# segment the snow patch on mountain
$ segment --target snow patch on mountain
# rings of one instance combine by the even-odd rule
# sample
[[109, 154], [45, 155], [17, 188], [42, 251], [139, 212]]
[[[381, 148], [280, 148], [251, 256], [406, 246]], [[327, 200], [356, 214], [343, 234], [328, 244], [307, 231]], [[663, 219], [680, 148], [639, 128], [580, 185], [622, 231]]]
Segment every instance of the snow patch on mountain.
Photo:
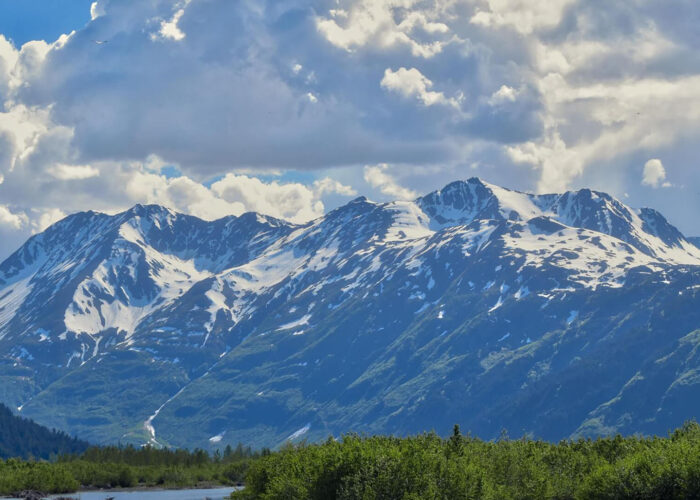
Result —
[[[59, 364], [82, 362], [112, 349], [115, 344], [136, 347], [141, 334], [149, 348], [154, 339], [205, 350], [217, 336], [253, 321], [244, 335], [280, 332], [307, 334], [319, 319], [355, 301], [366, 301], [383, 294], [387, 285], [400, 279], [397, 291], [413, 317], [433, 309], [454, 279], [456, 289], [490, 296], [483, 309], [495, 317], [504, 308], [533, 294], [546, 298], [542, 307], [571, 290], [622, 287], [632, 268], [658, 274], [660, 281], [669, 266], [700, 265], [700, 250], [652, 209], [633, 210], [607, 194], [585, 189], [561, 194], [533, 195], [503, 188], [475, 179], [456, 182], [413, 201], [374, 203], [361, 197], [308, 224], [296, 225], [251, 213], [208, 222], [155, 206], [137, 206], [114, 217], [90, 212], [72, 215], [31, 239], [0, 266], [0, 337], [33, 335], [34, 343], [40, 330], [42, 341], [67, 343]], [[255, 331], [269, 302], [294, 304], [298, 309], [274, 318], [264, 317], [264, 329]], [[522, 283], [523, 277], [546, 271], [548, 278]], [[428, 314], [444, 320], [441, 308]], [[231, 348], [217, 344], [217, 353]]]
[[26, 297], [32, 292], [33, 286], [31, 282], [33, 276], [28, 276], [15, 282], [3, 289], [0, 293], [0, 339], [5, 335], [1, 329], [12, 320], [17, 311], [23, 303]]
[[301, 326], [308, 325], [311, 318], [311, 314], [307, 314], [297, 320], [286, 323], [278, 327], [276, 331], [281, 331], [295, 329]]
[[389, 228], [384, 239], [387, 241], [402, 241], [407, 239], [411, 239], [427, 238], [433, 235], [434, 231], [429, 228], [430, 219], [421, 209], [417, 203], [408, 201], [397, 201], [385, 205], [384, 208], [392, 214], [393, 222]]
[[126, 243], [116, 241], [112, 254], [99, 265], [92, 274], [79, 284], [73, 296], [73, 300], [65, 313], [64, 321], [67, 328], [71, 331], [94, 335], [112, 328], [131, 336], [142, 319], [159, 307], [168, 304], [191, 288], [193, 284], [209, 277], [210, 273], [198, 271], [192, 261], [183, 261], [175, 256], [159, 253], [142, 241], [139, 233], [135, 232], [131, 225], [126, 224], [119, 230]]

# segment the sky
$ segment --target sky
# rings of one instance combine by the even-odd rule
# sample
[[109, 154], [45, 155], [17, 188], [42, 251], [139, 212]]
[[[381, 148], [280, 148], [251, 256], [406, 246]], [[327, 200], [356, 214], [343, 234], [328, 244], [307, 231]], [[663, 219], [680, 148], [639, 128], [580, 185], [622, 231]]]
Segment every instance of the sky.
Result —
[[455, 180], [477, 176], [491, 183], [528, 192], [559, 192], [586, 187], [608, 192], [633, 207], [656, 207], [687, 235], [700, 235], [700, 171], [697, 152], [700, 133], [700, 5], [696, 0], [287, 0], [97, 0], [0, 0], [0, 258], [5, 257], [29, 237], [69, 214], [87, 209], [115, 213], [138, 203], [158, 203], [208, 220], [252, 210], [298, 222], [309, 221], [361, 194], [377, 201], [415, 198]]

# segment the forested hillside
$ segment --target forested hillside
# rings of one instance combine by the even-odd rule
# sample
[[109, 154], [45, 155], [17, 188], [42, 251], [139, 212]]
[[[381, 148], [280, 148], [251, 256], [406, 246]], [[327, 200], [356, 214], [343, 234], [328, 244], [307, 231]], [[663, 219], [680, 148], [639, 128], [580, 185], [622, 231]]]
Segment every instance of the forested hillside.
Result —
[[72, 437], [62, 432], [47, 429], [30, 420], [14, 415], [8, 407], [0, 404], [0, 458], [20, 457], [24, 458], [47, 459], [63, 454], [69, 454], [80, 453], [87, 449], [88, 443]]

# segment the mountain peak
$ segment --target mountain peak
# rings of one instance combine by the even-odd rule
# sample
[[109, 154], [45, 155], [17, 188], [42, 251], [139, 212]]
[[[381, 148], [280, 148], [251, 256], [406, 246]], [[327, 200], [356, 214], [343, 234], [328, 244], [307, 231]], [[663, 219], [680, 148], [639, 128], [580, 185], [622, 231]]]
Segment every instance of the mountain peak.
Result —
[[433, 231], [452, 226], [468, 225], [475, 220], [493, 220], [528, 221], [534, 218], [547, 217], [569, 227], [582, 228], [613, 236], [651, 256], [694, 261], [700, 256], [679, 231], [674, 227], [657, 211], [649, 209], [634, 210], [607, 193], [586, 188], [562, 193], [537, 195], [509, 189], [490, 184], [477, 177], [473, 177], [465, 181], [455, 181], [438, 190], [417, 199], [416, 203], [431, 220], [430, 226]]
[[416, 203], [435, 222], [434, 226], [438, 227], [459, 224], [467, 224], [476, 218], [489, 219], [498, 218], [498, 201], [495, 197], [492, 189], [478, 178], [474, 177], [466, 181], [455, 181], [438, 190], [417, 199]]
[[359, 196], [350, 201], [348, 204], [364, 204], [369, 202], [368, 198], [365, 196]]
[[[467, 387], [505, 388], [504, 401], [517, 401], [531, 383], [533, 398], [541, 403], [540, 381], [549, 376], [554, 389], [565, 377], [547, 371], [577, 365], [579, 358], [595, 360], [596, 345], [627, 328], [631, 335], [602, 350], [616, 356], [622, 346], [633, 345], [635, 353], [647, 345], [655, 357], [662, 339], [642, 334], [651, 319], [666, 336], [665, 320], [672, 319], [688, 326], [676, 336], [697, 328], [699, 308], [690, 301], [700, 274], [700, 254], [654, 209], [633, 210], [606, 194], [588, 190], [539, 196], [502, 188], [475, 178], [451, 183], [414, 201], [375, 203], [361, 197], [307, 224], [295, 225], [254, 213], [207, 221], [156, 205], [137, 205], [117, 215], [83, 213], [72, 215], [33, 238], [0, 266], [0, 377], [7, 381], [4, 400], [46, 423], [96, 439], [198, 446], [260, 437], [259, 445], [274, 445], [302, 428], [312, 438], [359, 429], [355, 425], [388, 425], [378, 430], [420, 430], [410, 425], [434, 425], [435, 406], [455, 402], [439, 393], [445, 386], [464, 387], [470, 402], [444, 417], [450, 424], [476, 408], [504, 409], [490, 394]], [[606, 395], [592, 390], [576, 426], [628, 384], [638, 366], [630, 366]], [[370, 400], [379, 405], [367, 413], [351, 413]], [[76, 413], [75, 400], [83, 408], [99, 408], [92, 414]], [[605, 361], [591, 365], [614, 369], [619, 365]], [[433, 366], [441, 366], [446, 378], [435, 377]], [[555, 412], [545, 407], [532, 421]], [[558, 348], [559, 341], [571, 342], [566, 350]], [[552, 362], [552, 353], [569, 358]], [[260, 414], [273, 416], [260, 425]], [[691, 314], [674, 314], [682, 306]]]
[[173, 216], [177, 213], [167, 207], [156, 204], [142, 204], [138, 203], [121, 213], [127, 217], [154, 217]]

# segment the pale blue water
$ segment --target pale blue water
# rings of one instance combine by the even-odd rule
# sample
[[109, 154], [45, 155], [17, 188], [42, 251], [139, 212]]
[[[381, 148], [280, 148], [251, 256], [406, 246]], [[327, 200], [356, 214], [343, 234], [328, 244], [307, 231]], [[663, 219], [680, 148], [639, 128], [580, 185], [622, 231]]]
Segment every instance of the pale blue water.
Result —
[[208, 489], [178, 490], [122, 491], [117, 492], [105, 491], [82, 492], [53, 496], [48, 498], [53, 498], [60, 496], [82, 500], [104, 500], [107, 498], [112, 497], [116, 500], [203, 500], [207, 498], [214, 500], [224, 500], [233, 492], [235, 488], [227, 488]]

